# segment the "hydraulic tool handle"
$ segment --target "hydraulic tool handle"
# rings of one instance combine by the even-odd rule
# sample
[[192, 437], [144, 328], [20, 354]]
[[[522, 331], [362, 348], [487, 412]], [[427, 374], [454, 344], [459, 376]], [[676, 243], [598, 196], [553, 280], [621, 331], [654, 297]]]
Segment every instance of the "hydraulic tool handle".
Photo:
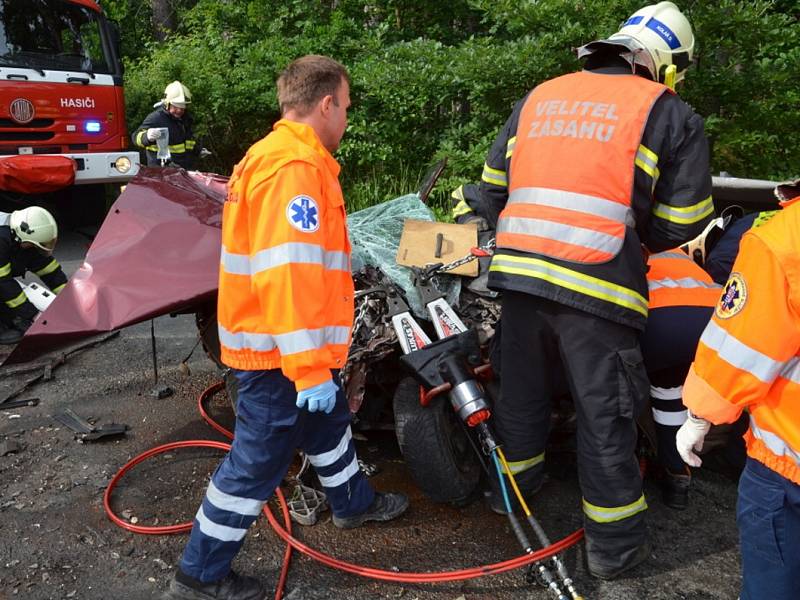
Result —
[[391, 321], [404, 354], [409, 354], [431, 343], [431, 340], [409, 312], [405, 312], [392, 316]]

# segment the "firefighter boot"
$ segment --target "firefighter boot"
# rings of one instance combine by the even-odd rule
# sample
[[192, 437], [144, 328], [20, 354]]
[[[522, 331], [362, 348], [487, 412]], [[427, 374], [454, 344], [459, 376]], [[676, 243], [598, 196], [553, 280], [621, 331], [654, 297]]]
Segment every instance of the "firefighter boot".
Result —
[[23, 329], [18, 329], [15, 324], [9, 325], [0, 322], [0, 345], [14, 345], [20, 342], [24, 335], [27, 328]]
[[684, 466], [684, 470], [680, 472], [674, 472], [665, 467], [665, 472], [664, 479], [662, 483], [662, 497], [664, 502], [667, 506], [676, 510], [685, 510], [688, 506], [688, 498], [691, 481], [691, 474], [688, 467]]
[[409, 500], [404, 494], [398, 493], [386, 493], [376, 492], [374, 499], [366, 511], [360, 514], [347, 517], [338, 517], [334, 514], [332, 518], [334, 525], [342, 529], [350, 529], [359, 527], [369, 521], [389, 521], [403, 514], [407, 509], [409, 505]]
[[185, 574], [179, 569], [170, 583], [169, 590], [163, 600], [265, 600], [267, 596], [266, 592], [259, 580], [255, 578], [240, 576], [233, 571], [229, 572], [227, 576], [218, 581], [205, 583], [194, 579]]
[[587, 559], [588, 572], [594, 577], [605, 581], [612, 580], [616, 578], [647, 560], [650, 554], [650, 543], [646, 541], [634, 551], [626, 564], [610, 568], [599, 564], [594, 564], [588, 556]]

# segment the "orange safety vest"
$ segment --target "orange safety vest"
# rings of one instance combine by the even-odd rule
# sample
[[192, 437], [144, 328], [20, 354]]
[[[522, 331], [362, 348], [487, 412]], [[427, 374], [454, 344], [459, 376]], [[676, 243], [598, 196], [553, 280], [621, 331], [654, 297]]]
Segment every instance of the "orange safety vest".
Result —
[[280, 368], [300, 391], [332, 378], [330, 369], [342, 368], [346, 361], [353, 320], [353, 283], [350, 266], [350, 244], [347, 233], [344, 201], [338, 180], [339, 166], [309, 125], [280, 119], [270, 134], [252, 146], [233, 170], [223, 214], [218, 313], [221, 358], [226, 365], [243, 370], [262, 370]]
[[511, 163], [508, 201], [498, 220], [496, 240], [498, 248], [508, 248], [578, 263], [596, 264], [611, 261], [623, 247], [626, 227], [635, 225], [631, 207], [635, 161], [638, 157], [649, 164], [653, 162], [640, 148], [642, 133], [654, 103], [668, 88], [661, 84], [633, 75], [609, 75], [580, 71], [541, 83], [529, 95], [521, 111]]
[[697, 306], [712, 307], [716, 305], [721, 293], [722, 287], [714, 282], [711, 277], [684, 252], [678, 248], [664, 252], [650, 255], [648, 262], [649, 268], [647, 274], [649, 293], [649, 306], [650, 310], [664, 307], [683, 306]]
[[795, 483], [800, 484], [800, 203], [792, 202], [763, 226], [747, 231], [742, 238], [739, 254], [711, 321], [702, 335], [695, 359], [684, 386], [684, 403], [694, 413], [715, 423], [733, 422], [745, 408], [750, 412], [750, 429], [745, 435], [749, 455]]

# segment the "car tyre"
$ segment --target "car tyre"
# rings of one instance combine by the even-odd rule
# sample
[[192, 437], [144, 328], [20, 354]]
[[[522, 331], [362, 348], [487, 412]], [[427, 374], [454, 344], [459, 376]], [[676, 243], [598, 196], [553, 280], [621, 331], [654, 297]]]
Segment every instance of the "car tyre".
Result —
[[470, 499], [480, 479], [481, 469], [480, 461], [448, 400], [443, 396], [433, 398], [427, 407], [420, 404], [420, 385], [412, 378], [404, 378], [398, 385], [393, 400], [396, 433], [400, 448], [413, 479], [422, 491], [433, 501], [463, 505]]

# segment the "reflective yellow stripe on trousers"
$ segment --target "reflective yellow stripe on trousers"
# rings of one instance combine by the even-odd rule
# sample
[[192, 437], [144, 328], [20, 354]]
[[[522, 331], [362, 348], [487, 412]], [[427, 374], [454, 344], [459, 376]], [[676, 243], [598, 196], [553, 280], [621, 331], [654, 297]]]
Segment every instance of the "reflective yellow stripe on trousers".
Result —
[[642, 512], [648, 508], [644, 495], [642, 494], [639, 499], [632, 503], [627, 505], [616, 507], [603, 507], [589, 503], [586, 499], [582, 499], [583, 511], [586, 516], [593, 521], [600, 523], [607, 523], [619, 521], [630, 517]]

